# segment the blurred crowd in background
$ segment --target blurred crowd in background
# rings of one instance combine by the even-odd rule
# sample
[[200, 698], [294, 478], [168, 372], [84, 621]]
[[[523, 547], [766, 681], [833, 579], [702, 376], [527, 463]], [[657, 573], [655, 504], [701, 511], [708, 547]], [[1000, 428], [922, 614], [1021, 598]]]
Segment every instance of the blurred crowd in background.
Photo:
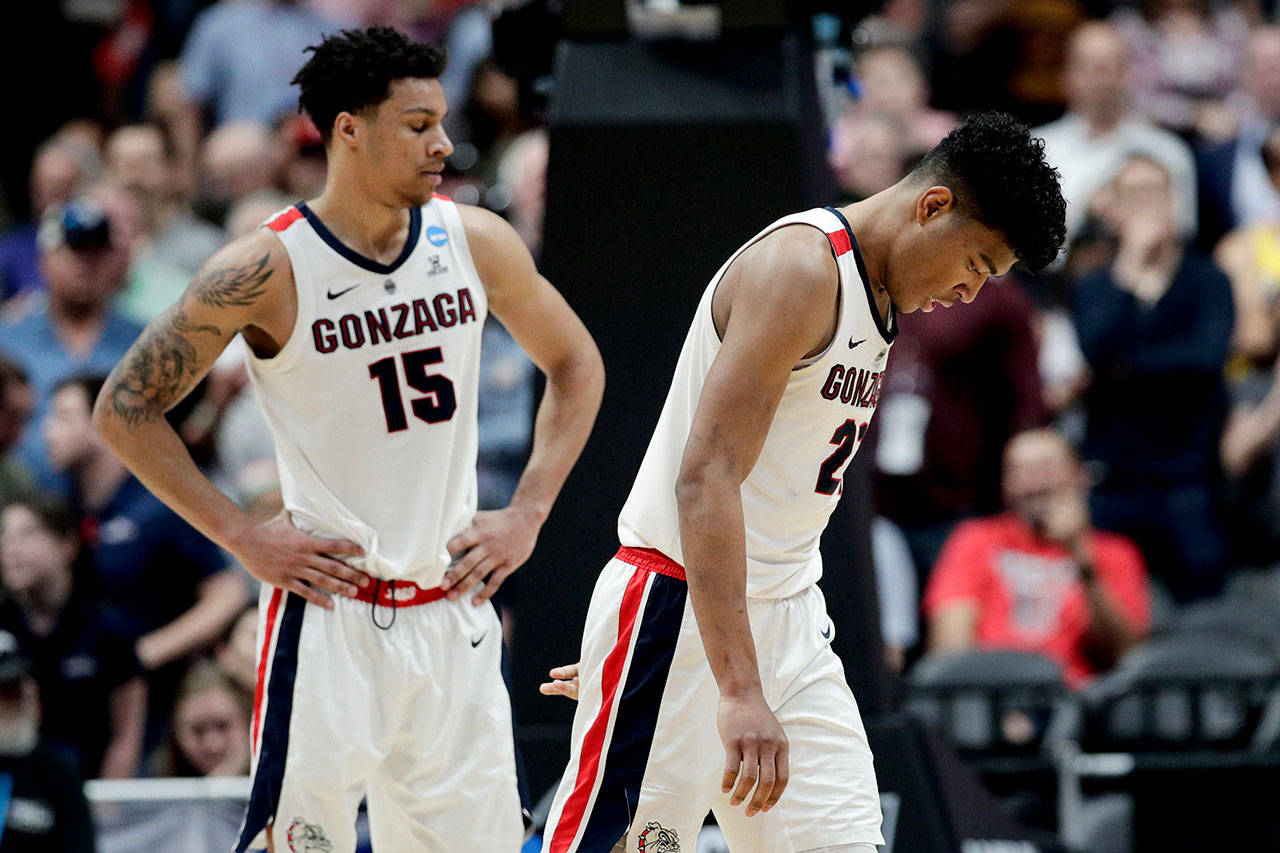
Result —
[[[1086, 686], [1172, 613], [1224, 595], [1240, 576], [1265, 576], [1280, 563], [1280, 34], [1273, 3], [1259, 0], [890, 0], [861, 19], [814, 18], [830, 166], [846, 203], [888, 188], [971, 110], [1000, 109], [1022, 118], [1043, 138], [1068, 200], [1069, 245], [1047, 273], [992, 280], [974, 304], [902, 317], [870, 445], [878, 510], [873, 539], [889, 663], [900, 671], [929, 649], [1008, 648], [1040, 652], [1059, 662], [1071, 687]], [[0, 581], [0, 645], [16, 643], [26, 665], [0, 671], [0, 722], [38, 718], [41, 739], [71, 750], [84, 777], [246, 774], [248, 721], [256, 672], [251, 579], [144, 490], [92, 431], [89, 414], [99, 384], [146, 322], [165, 310], [215, 248], [324, 186], [324, 155], [317, 129], [298, 113], [291, 78], [309, 45], [341, 26], [387, 24], [448, 47], [446, 125], [456, 145], [443, 193], [506, 215], [538, 256], [548, 145], [543, 123], [558, 23], [554, 3], [451, 0], [85, 0], [31, 5], [4, 37], [0, 75], [15, 121], [0, 167]], [[268, 517], [281, 507], [270, 441], [235, 346], [171, 417], [199, 463], [249, 511]], [[534, 371], [499, 325], [486, 327], [481, 410], [481, 506], [502, 506], [514, 488], [529, 438]]]

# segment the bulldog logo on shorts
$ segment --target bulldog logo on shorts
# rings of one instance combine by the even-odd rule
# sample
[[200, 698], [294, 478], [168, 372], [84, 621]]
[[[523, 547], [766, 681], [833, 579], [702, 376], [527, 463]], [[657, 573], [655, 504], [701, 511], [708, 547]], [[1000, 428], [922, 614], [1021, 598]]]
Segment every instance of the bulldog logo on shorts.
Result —
[[637, 840], [639, 853], [680, 853], [681, 849], [676, 831], [662, 826], [657, 821], [650, 821], [639, 835]]
[[295, 817], [290, 825], [287, 837], [289, 848], [292, 853], [309, 853], [309, 851], [319, 851], [319, 853], [331, 853], [333, 845], [319, 825], [307, 823], [303, 817]]

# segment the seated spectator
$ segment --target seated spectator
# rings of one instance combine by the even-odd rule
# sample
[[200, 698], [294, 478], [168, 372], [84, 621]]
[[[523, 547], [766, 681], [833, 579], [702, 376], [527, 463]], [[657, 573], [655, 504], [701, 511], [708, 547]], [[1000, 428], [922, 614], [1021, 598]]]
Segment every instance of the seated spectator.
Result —
[[1234, 321], [1231, 287], [1228, 278], [1204, 256], [1188, 249], [1176, 231], [1175, 197], [1169, 172], [1157, 161], [1138, 155], [1126, 163], [1110, 188], [1103, 218], [1118, 240], [1114, 262], [1074, 284], [1073, 320], [1093, 377], [1083, 399], [1086, 413], [1084, 455], [1100, 474], [1091, 499], [1096, 525], [1132, 537], [1142, 550], [1152, 572], [1180, 602], [1214, 594], [1221, 588], [1226, 566], [1225, 543], [1218, 513], [1218, 440], [1226, 410], [1223, 371]]
[[908, 155], [903, 142], [905, 128], [896, 117], [867, 109], [851, 107], [844, 112], [832, 127], [828, 161], [836, 177], [842, 197], [859, 201], [893, 185], [908, 172]]
[[895, 523], [906, 537], [920, 581], [928, 577], [944, 541], [959, 520], [999, 510], [1001, 453], [1009, 437], [1020, 431], [1048, 422], [1037, 365], [1033, 306], [1020, 283], [1011, 279], [986, 289], [984, 297], [957, 311], [903, 314], [898, 317], [900, 332], [893, 349], [893, 367], [885, 373], [878, 416], [870, 431], [874, 438], [877, 500], [881, 514]]
[[1058, 120], [1035, 129], [1033, 133], [1044, 138], [1048, 160], [1060, 170], [1062, 193], [1067, 202], [1068, 239], [1073, 239], [1085, 220], [1092, 196], [1116, 176], [1129, 154], [1142, 153], [1160, 164], [1168, 171], [1177, 201], [1177, 234], [1188, 237], [1196, 230], [1196, 190], [1194, 161], [1189, 147], [1175, 135], [1157, 127], [1134, 110], [1131, 103], [1131, 50], [1114, 26], [1094, 21], [1078, 28], [1070, 39], [1063, 75], [1063, 87], [1068, 103], [1066, 114]]
[[[1224, 237], [1215, 250], [1214, 259], [1230, 277], [1236, 309], [1236, 322], [1232, 337], [1233, 371], [1238, 377], [1250, 373], [1253, 366], [1262, 365], [1264, 371], [1274, 357], [1280, 340], [1280, 214], [1278, 210], [1276, 216], [1237, 229]], [[1280, 192], [1280, 122], [1270, 129], [1261, 149], [1262, 160], [1270, 183]]]
[[8, 597], [0, 606], [0, 627], [14, 637], [24, 656], [33, 661], [33, 673], [43, 699], [42, 737], [72, 749], [85, 777], [128, 778], [136, 774], [141, 754], [147, 700], [146, 689], [131, 638], [102, 610], [90, 592], [93, 580], [84, 576], [81, 538], [74, 516], [64, 506], [41, 499], [27, 499], [7, 505], [0, 514], [0, 580]]
[[1059, 662], [1069, 685], [1078, 687], [1110, 667], [1148, 630], [1150, 602], [1142, 556], [1130, 540], [1091, 528], [1087, 504], [1087, 476], [1065, 439], [1051, 430], [1032, 430], [1012, 438], [1005, 452], [1003, 483], [1008, 513], [962, 523], [948, 540], [926, 588], [923, 602], [930, 651], [955, 651], [973, 648], [1036, 651]]
[[214, 663], [202, 660], [195, 663], [180, 682], [173, 710], [173, 720], [160, 769], [162, 775], [172, 777], [241, 776], [248, 774], [250, 763], [249, 729], [252, 698], [241, 691]]
[[244, 120], [229, 123], [212, 132], [204, 141], [201, 151], [197, 206], [202, 216], [213, 222], [224, 222], [229, 211], [236, 201], [250, 194], [274, 188], [281, 164], [278, 159], [280, 152], [266, 125], [254, 121]]
[[44, 288], [44, 278], [40, 268], [40, 252], [37, 243], [37, 232], [40, 221], [46, 213], [66, 203], [85, 181], [96, 178], [100, 165], [97, 150], [73, 138], [55, 136], [38, 149], [31, 163], [30, 184], [31, 219], [0, 236], [0, 304], [19, 294]]
[[1211, 248], [1224, 234], [1237, 228], [1259, 223], [1280, 221], [1280, 193], [1270, 179], [1261, 156], [1261, 150], [1273, 124], [1280, 120], [1280, 26], [1258, 26], [1251, 31], [1243, 51], [1243, 70], [1239, 95], [1234, 105], [1238, 114], [1238, 130], [1232, 139], [1203, 146], [1196, 154], [1201, 202], [1200, 247]]
[[104, 381], [100, 376], [68, 379], [56, 390], [44, 428], [53, 465], [71, 475], [81, 511], [93, 533], [90, 546], [102, 599], [121, 615], [125, 629], [147, 674], [152, 695], [150, 739], [157, 738], [168, 713], [187, 656], [210, 648], [249, 600], [239, 570], [230, 567], [221, 551], [158, 500], [127, 470], [92, 427], [91, 410]]
[[910, 163], [932, 148], [959, 124], [955, 114], [931, 109], [930, 93], [927, 80], [917, 56], [907, 47], [893, 44], [882, 44], [866, 48], [858, 57], [855, 70], [861, 90], [856, 109], [885, 114], [896, 119], [904, 132], [898, 143]]
[[93, 824], [83, 790], [82, 776], [69, 760], [39, 736], [41, 698], [38, 686], [30, 674], [31, 662], [23, 657], [13, 635], [0, 631], [0, 776], [10, 781], [5, 798], [10, 805], [21, 803], [21, 812], [16, 815], [11, 807], [3, 824], [4, 853], [92, 853], [96, 849]]
[[34, 395], [28, 378], [24, 371], [10, 359], [0, 355], [0, 506], [35, 490], [32, 477], [13, 450], [22, 436], [34, 406]]
[[177, 171], [172, 145], [166, 132], [156, 125], [139, 124], [122, 127], [112, 133], [105, 144], [107, 178], [116, 186], [131, 194], [138, 204], [142, 215], [142, 234], [131, 261], [128, 282], [119, 304], [122, 311], [140, 322], [147, 323], [175, 301], [198, 268], [221, 246], [223, 238], [220, 229], [197, 218], [178, 188]]
[[21, 459], [41, 487], [66, 491], [67, 485], [51, 467], [38, 426], [46, 411], [53, 389], [62, 380], [84, 372], [108, 372], [122, 357], [143, 327], [119, 314], [111, 305], [125, 278], [130, 258], [131, 238], [124, 212], [107, 208], [94, 198], [82, 197], [51, 213], [41, 230], [41, 264], [47, 283], [47, 292], [29, 300], [22, 312], [0, 324], [0, 352], [18, 365], [30, 378], [37, 406], [20, 446]]
[[1233, 405], [1221, 441], [1221, 458], [1228, 489], [1228, 539], [1233, 564], [1252, 567], [1270, 567], [1280, 565], [1280, 359], [1274, 359], [1268, 376], [1252, 375], [1233, 386]]
[[1233, 132], [1235, 120], [1226, 101], [1240, 83], [1241, 57], [1250, 23], [1238, 6], [1228, 3], [1213, 3], [1208, 0], [1141, 0], [1136, 7], [1120, 7], [1110, 20], [1134, 51], [1134, 96], [1136, 108], [1149, 119], [1180, 134], [1220, 138]]

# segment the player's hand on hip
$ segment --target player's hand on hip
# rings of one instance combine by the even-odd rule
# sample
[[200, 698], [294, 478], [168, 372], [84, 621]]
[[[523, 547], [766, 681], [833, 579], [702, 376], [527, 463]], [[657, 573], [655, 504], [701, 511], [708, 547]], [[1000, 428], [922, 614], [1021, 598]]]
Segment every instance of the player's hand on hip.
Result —
[[454, 561], [441, 583], [451, 601], [471, 590], [477, 590], [472, 599], [472, 605], [479, 605], [488, 600], [508, 577], [528, 559], [534, 547], [541, 524], [533, 514], [516, 507], [508, 507], [501, 510], [477, 512], [470, 526], [450, 541], [447, 547]]
[[549, 676], [554, 680], [540, 684], [539, 691], [545, 695], [561, 695], [577, 701], [579, 697], [579, 662], [550, 669]]
[[362, 556], [364, 552], [360, 546], [348, 540], [317, 537], [297, 530], [286, 509], [269, 520], [255, 525], [240, 539], [233, 551], [234, 555], [255, 578], [278, 588], [292, 592], [319, 606], [332, 609], [331, 593], [355, 598], [358, 587], [366, 587], [373, 582], [368, 575], [346, 564], [339, 558]]
[[746, 815], [751, 816], [769, 810], [777, 803], [788, 783], [789, 773], [788, 755], [789, 745], [784, 731], [761, 694], [757, 692], [745, 697], [721, 695], [718, 708], [717, 727], [726, 751], [726, 762], [722, 782], [722, 792], [731, 794], [730, 805], [735, 807], [747, 800]]

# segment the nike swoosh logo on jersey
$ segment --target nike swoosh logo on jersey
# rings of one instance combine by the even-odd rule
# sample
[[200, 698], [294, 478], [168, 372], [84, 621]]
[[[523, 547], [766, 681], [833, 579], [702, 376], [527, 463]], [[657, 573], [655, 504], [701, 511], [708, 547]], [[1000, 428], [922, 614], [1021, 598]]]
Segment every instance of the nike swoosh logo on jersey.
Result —
[[832, 627], [829, 621], [826, 628], [821, 633], [824, 639], [829, 640], [831, 639], [831, 635]]
[[478, 647], [478, 646], [484, 639], [488, 632], [481, 634], [478, 638], [471, 640], [471, 644], [472, 648]]
[[848, 343], [849, 349], [853, 349], [865, 342], [866, 339], [862, 339], [855, 342], [851, 337]]
[[333, 300], [360, 286], [360, 284], [355, 284], [336, 293], [329, 291], [326, 292], [328, 299]]

